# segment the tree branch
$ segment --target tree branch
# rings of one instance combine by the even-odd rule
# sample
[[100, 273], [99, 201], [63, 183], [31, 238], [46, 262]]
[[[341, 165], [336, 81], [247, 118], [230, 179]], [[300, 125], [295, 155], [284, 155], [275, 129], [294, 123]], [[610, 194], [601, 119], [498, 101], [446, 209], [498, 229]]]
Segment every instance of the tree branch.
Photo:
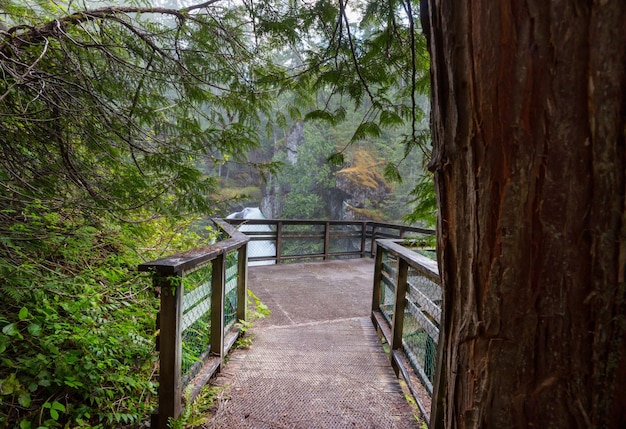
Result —
[[119, 22], [120, 19], [118, 15], [137, 14], [158, 14], [174, 16], [182, 21], [189, 17], [189, 12], [209, 7], [221, 0], [211, 0], [206, 2], [181, 9], [176, 9], [156, 7], [133, 7], [115, 6], [107, 7], [91, 10], [76, 12], [67, 16], [50, 21], [38, 27], [34, 27], [25, 25], [20, 25], [10, 28], [6, 33], [10, 38], [0, 46], [0, 51], [7, 56], [11, 56], [10, 51], [14, 49], [19, 49], [26, 45], [36, 44], [50, 37], [55, 38], [61, 38], [65, 36], [65, 28], [69, 25], [76, 25], [86, 22], [97, 20], [104, 20], [114, 18]]
[[346, 30], [352, 58], [356, 73], [370, 99], [372, 103], [376, 103], [375, 98], [371, 91], [367, 82], [361, 73], [361, 69], [358, 60], [356, 56], [356, 49], [353, 42], [349, 24], [349, 22], [345, 8], [344, 0], [340, 0], [340, 11], [345, 21], [346, 26]]
[[404, 8], [409, 21], [410, 37], [411, 61], [411, 97], [412, 119], [411, 125], [412, 131], [412, 138], [415, 143], [417, 140], [416, 110], [417, 109], [416, 96], [416, 77], [417, 73], [416, 64], [416, 52], [415, 31], [414, 20], [411, 3], [411, 0], [407, 0], [404, 4]]
[[210, 6], [222, 0], [210, 0], [208, 1], [200, 4], [189, 6], [180, 10], [181, 13], [187, 13], [196, 10], [209, 7]]

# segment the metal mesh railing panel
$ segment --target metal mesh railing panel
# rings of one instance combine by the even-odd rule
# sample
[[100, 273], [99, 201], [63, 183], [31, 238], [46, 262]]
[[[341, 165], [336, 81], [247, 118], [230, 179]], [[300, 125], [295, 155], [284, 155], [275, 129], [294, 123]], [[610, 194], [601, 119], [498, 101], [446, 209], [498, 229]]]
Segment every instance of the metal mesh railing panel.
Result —
[[286, 257], [296, 255], [311, 255], [324, 253], [324, 225], [303, 225], [297, 224], [295, 225], [283, 225], [282, 230], [282, 248], [281, 255]]
[[[251, 240], [248, 244], [248, 252], [250, 259], [257, 258], [276, 258], [276, 247], [275, 240], [267, 240]], [[260, 264], [256, 263], [252, 263], [248, 264], [251, 266]]]
[[185, 386], [199, 368], [202, 361], [209, 352], [211, 320], [211, 297], [212, 265], [209, 264], [182, 277], [183, 288], [182, 339], [182, 354], [181, 365], [182, 382]]
[[[273, 259], [276, 257], [276, 226], [268, 224], [243, 224], [238, 227], [239, 231], [251, 238], [247, 245], [249, 262], [249, 266], [261, 265], [265, 265], [274, 263]], [[257, 258], [263, 258], [263, 261], [258, 260]]]
[[329, 236], [330, 236], [328, 254], [345, 253], [360, 253], [361, 247], [361, 236], [362, 238], [361, 228], [353, 225], [330, 225]]
[[392, 322], [395, 301], [395, 294], [397, 279], [398, 259], [393, 255], [384, 251], [382, 259], [382, 280], [381, 289], [380, 310], [383, 315], [391, 327]]
[[432, 394], [432, 384], [434, 380], [436, 364], [436, 352], [439, 335], [439, 325], [441, 317], [441, 304], [442, 294], [441, 287], [429, 279], [423, 276], [415, 269], [409, 268], [403, 331], [402, 335], [403, 343], [403, 348], [412, 365], [422, 380], [428, 391]]
[[225, 325], [224, 334], [225, 336], [236, 321], [237, 309], [237, 286], [239, 274], [238, 271], [238, 252], [232, 252], [226, 256], [225, 290], [224, 303], [224, 327]]

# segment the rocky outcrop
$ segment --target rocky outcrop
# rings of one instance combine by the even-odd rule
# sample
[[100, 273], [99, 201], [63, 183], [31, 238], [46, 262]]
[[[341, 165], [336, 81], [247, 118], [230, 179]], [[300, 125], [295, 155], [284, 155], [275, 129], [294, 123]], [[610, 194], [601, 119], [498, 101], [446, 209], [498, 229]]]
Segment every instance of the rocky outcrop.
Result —
[[364, 219], [374, 219], [377, 217], [375, 210], [385, 199], [388, 195], [391, 189], [379, 171], [381, 166], [370, 154], [365, 151], [359, 151], [355, 153], [352, 163], [348, 166], [336, 173], [336, 188], [342, 191], [345, 195], [343, 207], [344, 211], [342, 218], [347, 220]]
[[263, 194], [260, 205], [261, 210], [268, 219], [275, 219], [280, 217], [282, 212], [284, 197], [281, 193], [280, 187], [277, 181], [273, 179], [270, 174], [270, 178], [263, 188]]
[[298, 121], [291, 127], [284, 141], [284, 146], [286, 153], [288, 161], [293, 165], [297, 164], [298, 149], [305, 143], [304, 132], [304, 121]]

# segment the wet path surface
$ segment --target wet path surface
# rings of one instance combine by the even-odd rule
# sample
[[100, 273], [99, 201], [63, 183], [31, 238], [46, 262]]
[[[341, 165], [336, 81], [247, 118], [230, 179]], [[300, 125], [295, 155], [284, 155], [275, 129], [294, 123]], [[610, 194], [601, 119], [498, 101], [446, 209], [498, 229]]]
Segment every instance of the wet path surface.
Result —
[[418, 426], [406, 401], [369, 317], [373, 276], [373, 261], [369, 259], [350, 260], [249, 267], [249, 287], [272, 311], [271, 317], [257, 321], [252, 331], [255, 337], [251, 347], [235, 351], [214, 384], [226, 386], [213, 420], [206, 426], [218, 428], [413, 428]]

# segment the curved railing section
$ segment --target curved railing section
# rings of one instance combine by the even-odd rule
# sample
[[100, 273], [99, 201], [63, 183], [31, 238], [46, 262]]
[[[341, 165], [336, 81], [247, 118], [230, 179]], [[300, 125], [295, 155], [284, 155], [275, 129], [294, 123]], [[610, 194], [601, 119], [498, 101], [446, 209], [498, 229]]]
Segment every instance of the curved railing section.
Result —
[[223, 219], [227, 222], [236, 227], [250, 238], [249, 249], [249, 257], [250, 265], [257, 265], [275, 263], [301, 262], [315, 260], [325, 260], [343, 258], [373, 257], [375, 251], [374, 244], [376, 239], [395, 238], [410, 238], [418, 240], [434, 234], [434, 230], [408, 226], [368, 221], [308, 220], [260, 219]]
[[213, 374], [219, 370], [227, 353], [237, 339], [239, 332], [236, 320], [245, 320], [247, 284], [247, 244], [249, 238], [221, 220], [214, 220], [222, 235], [228, 237], [213, 245], [139, 265], [138, 270], [152, 272], [155, 289], [160, 299], [160, 307], [157, 317], [159, 364], [158, 410], [152, 415], [152, 428], [167, 429], [169, 419], [178, 417], [182, 411], [185, 401], [192, 401]]
[[384, 239], [376, 241], [376, 252], [372, 309], [372, 321], [389, 345], [391, 363], [397, 375], [402, 375], [413, 395], [422, 413], [428, 420], [437, 366], [437, 347], [439, 340], [439, 329], [441, 317], [442, 292], [437, 262], [408, 248], [397, 240]]

